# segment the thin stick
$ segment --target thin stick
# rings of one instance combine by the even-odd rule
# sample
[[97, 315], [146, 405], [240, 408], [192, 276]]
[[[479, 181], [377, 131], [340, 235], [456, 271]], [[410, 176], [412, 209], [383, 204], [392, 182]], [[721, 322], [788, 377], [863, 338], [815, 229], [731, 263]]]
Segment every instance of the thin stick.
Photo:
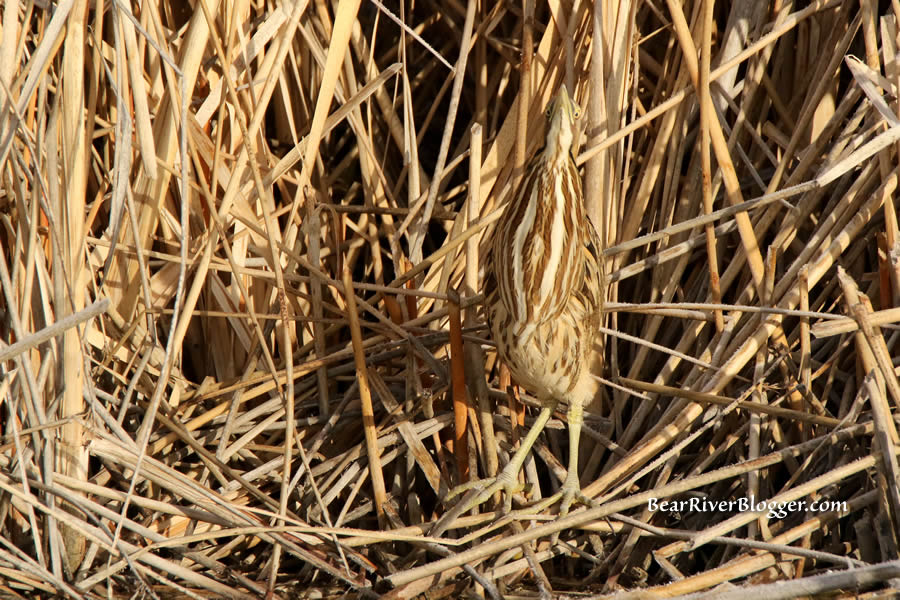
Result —
[[467, 422], [470, 405], [466, 387], [465, 365], [463, 347], [461, 313], [459, 303], [459, 295], [452, 289], [447, 291], [449, 298], [451, 371], [453, 389], [454, 431], [454, 453], [456, 458], [459, 482], [463, 483], [469, 481], [469, 457], [467, 435]]
[[[697, 401], [720, 406], [729, 406], [734, 403], [736, 399], [716, 395], [687, 390], [620, 377], [618, 381], [623, 384], [634, 389]], [[737, 403], [735, 407], [745, 409], [762, 414], [831, 427], [836, 427], [842, 423], [839, 419], [821, 416], [751, 401], [744, 400]]]
[[[466, 350], [467, 366], [469, 366], [467, 379], [473, 387], [477, 398], [480, 429], [483, 437], [483, 447], [488, 450], [482, 453], [488, 476], [495, 476], [499, 470], [499, 462], [496, 450], [497, 445], [495, 434], [493, 417], [484, 376], [485, 364], [484, 353], [480, 346], [466, 341], [467, 346]], [[483, 130], [478, 122], [471, 127], [469, 166], [468, 227], [476, 227], [480, 211], [480, 195]], [[480, 260], [478, 238], [473, 236], [466, 241], [466, 268], [465, 277], [467, 294], [473, 294], [478, 288], [478, 271]], [[474, 326], [477, 320], [476, 306], [473, 305], [466, 309], [466, 327]]]
[[[712, 46], [711, 40], [713, 13], [713, 0], [703, 0], [703, 35], [699, 79], [699, 95], [701, 122], [701, 175], [704, 213], [709, 214], [713, 212], [712, 185], [711, 181], [710, 136], [711, 121], [717, 118], [712, 102], [710, 90], [710, 69]], [[720, 286], [715, 232], [712, 223], [708, 223], [705, 227], [711, 299], [715, 303], [720, 302], [722, 297]], [[724, 328], [724, 319], [721, 311], [714, 311], [716, 330], [722, 332]]]
[[0, 341], [0, 362], [14, 358], [20, 354], [49, 340], [76, 326], [104, 313], [108, 310], [110, 303], [109, 298], [104, 298], [95, 302], [76, 313], [71, 314], [48, 326], [8, 346], [4, 345]]
[[513, 178], [524, 177], [524, 170], [527, 159], [527, 137], [528, 115], [530, 107], [531, 84], [532, 76], [531, 67], [533, 51], [533, 16], [534, 4], [533, 0], [522, 0], [523, 17], [522, 32], [522, 40], [520, 70], [520, 85], [517, 118], [517, 130], [514, 159]]
[[476, 0], [469, 0], [466, 15], [462, 38], [460, 44], [460, 54], [454, 72], [454, 80], [448, 112], [434, 173], [421, 219], [418, 223], [411, 242], [410, 260], [414, 263], [419, 263], [422, 258], [422, 245], [426, 228], [430, 222], [449, 149], [450, 139], [455, 123], [462, 88], [465, 78], [467, 61], [471, 46], [471, 38], [477, 4]]
[[375, 507], [379, 522], [382, 528], [385, 524], [384, 506], [386, 501], [386, 492], [378, 446], [378, 439], [365, 356], [362, 344], [362, 336], [357, 313], [355, 293], [349, 268], [345, 263], [342, 274], [347, 313], [351, 334], [354, 359], [358, 380], [367, 454], [369, 461], [369, 471], [373, 487]]

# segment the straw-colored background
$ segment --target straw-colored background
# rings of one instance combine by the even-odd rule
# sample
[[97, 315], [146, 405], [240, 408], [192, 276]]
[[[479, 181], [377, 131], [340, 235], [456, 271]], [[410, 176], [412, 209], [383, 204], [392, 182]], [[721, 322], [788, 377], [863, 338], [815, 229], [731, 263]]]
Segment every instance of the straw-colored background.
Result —
[[[0, 593], [1, 597], [170, 598], [416, 597], [664, 597], [716, 589], [721, 597], [892, 593], [900, 576], [896, 350], [900, 300], [900, 235], [895, 208], [900, 145], [898, 3], [865, 0], [794, 2], [529, 2], [325, 0], [282, 2], [23, 1], [0, 4]], [[484, 255], [525, 161], [543, 141], [543, 107], [564, 82], [585, 109], [579, 152], [588, 211], [606, 243], [605, 396], [590, 407], [582, 443], [581, 482], [598, 505], [555, 519], [555, 508], [449, 518], [445, 492], [463, 478], [494, 474], [531, 421], [533, 396], [507, 387], [480, 310]], [[559, 412], [522, 473], [533, 486], [528, 501], [552, 495], [565, 473], [565, 415]], [[649, 511], [648, 500], [752, 498], [770, 501], [836, 502], [823, 511]]]

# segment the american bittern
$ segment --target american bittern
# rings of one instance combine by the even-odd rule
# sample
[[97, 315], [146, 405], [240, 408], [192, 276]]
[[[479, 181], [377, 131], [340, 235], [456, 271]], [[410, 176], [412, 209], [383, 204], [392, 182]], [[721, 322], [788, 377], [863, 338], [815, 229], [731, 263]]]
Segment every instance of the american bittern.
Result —
[[512, 495], [522, 489], [517, 477], [529, 451], [561, 399], [568, 402], [569, 458], [567, 475], [557, 498], [561, 499], [560, 514], [566, 514], [575, 499], [589, 502], [581, 493], [578, 471], [578, 451], [584, 404], [592, 400], [598, 388], [591, 371], [604, 294], [600, 261], [601, 241], [585, 212], [580, 176], [571, 152], [579, 110], [563, 86], [547, 108], [548, 127], [545, 147], [531, 160], [519, 189], [500, 218], [485, 276], [486, 313], [500, 358], [507, 364], [515, 380], [536, 395], [542, 407], [537, 419], [508, 464], [494, 480], [465, 484], [453, 491], [452, 495], [484, 483], [486, 488], [467, 504], [465, 511], [487, 500], [498, 490], [505, 491], [505, 508], [510, 509]]

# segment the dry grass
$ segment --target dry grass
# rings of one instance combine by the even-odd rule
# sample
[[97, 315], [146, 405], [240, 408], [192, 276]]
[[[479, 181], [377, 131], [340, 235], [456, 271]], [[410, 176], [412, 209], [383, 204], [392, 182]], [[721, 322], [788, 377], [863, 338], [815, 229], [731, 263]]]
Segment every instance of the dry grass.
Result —
[[[0, 6], [0, 288], [0, 596], [93, 598], [387, 597], [667, 597], [715, 590], [717, 597], [892, 594], [900, 587], [897, 346], [900, 315], [900, 236], [895, 209], [900, 143], [897, 3], [860, 0], [767, 3], [695, 1], [574, 3], [381, 2], [81, 2], [24, 2]], [[605, 400], [591, 407], [583, 443], [582, 484], [599, 505], [557, 519], [552, 509], [459, 516], [440, 498], [461, 479], [495, 473], [528, 422], [528, 390], [509, 393], [480, 312], [480, 270], [493, 227], [526, 159], [542, 141], [542, 107], [563, 82], [588, 110], [581, 151], [589, 213], [606, 240]], [[564, 475], [564, 415], [557, 414], [524, 470], [534, 499], [551, 495]], [[651, 501], [726, 501], [752, 497], [789, 506], [782, 514], [732, 508], [653, 510]]]

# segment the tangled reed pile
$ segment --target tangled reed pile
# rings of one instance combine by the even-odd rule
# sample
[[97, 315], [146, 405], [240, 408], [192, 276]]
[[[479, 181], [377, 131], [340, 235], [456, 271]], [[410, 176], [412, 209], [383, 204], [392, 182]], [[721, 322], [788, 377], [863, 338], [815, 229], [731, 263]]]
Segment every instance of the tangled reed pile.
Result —
[[[900, 580], [896, 349], [900, 311], [900, 236], [895, 201], [900, 143], [897, 3], [856, 0], [757, 3], [705, 0], [541, 3], [324, 1], [26, 2], [0, 6], [0, 370], [0, 596], [12, 598], [336, 598], [340, 597], [651, 598], [710, 592], [718, 597], [895, 594]], [[563, 411], [551, 421], [523, 472], [532, 489], [510, 513], [453, 514], [445, 492], [462, 480], [497, 473], [531, 420], [535, 398], [511, 385], [490, 341], [481, 311], [483, 263], [497, 218], [543, 135], [543, 106], [564, 83], [585, 109], [580, 145], [587, 209], [605, 243], [604, 394], [588, 411], [579, 467], [583, 489], [597, 502], [562, 518], [533, 504], [558, 489], [567, 448]]]

